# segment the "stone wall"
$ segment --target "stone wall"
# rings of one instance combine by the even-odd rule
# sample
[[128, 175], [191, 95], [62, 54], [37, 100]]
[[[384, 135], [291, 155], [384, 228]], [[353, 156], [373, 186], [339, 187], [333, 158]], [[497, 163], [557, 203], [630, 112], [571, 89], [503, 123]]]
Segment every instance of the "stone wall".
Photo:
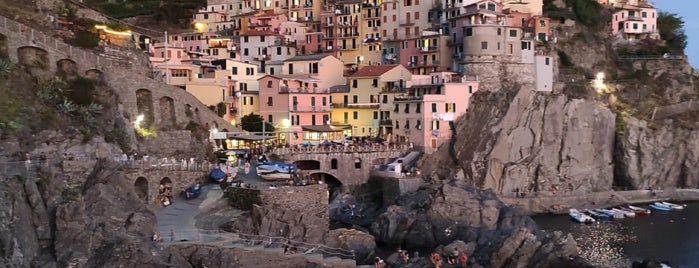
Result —
[[261, 204], [266, 207], [281, 209], [287, 211], [298, 211], [305, 215], [311, 215], [323, 219], [327, 225], [329, 218], [328, 204], [329, 192], [326, 184], [319, 184], [300, 187], [282, 187], [277, 189], [261, 190]]
[[225, 193], [230, 205], [236, 208], [246, 210], [251, 210], [254, 205], [258, 205], [262, 203], [260, 199], [261, 191], [256, 189], [242, 188], [238, 188], [230, 187], [226, 189]]
[[[191, 121], [208, 129], [215, 127], [223, 131], [238, 131], [230, 123], [217, 115], [193, 96], [180, 88], [174, 87], [152, 79], [148, 77], [149, 71], [143, 63], [143, 52], [126, 50], [119, 51], [118, 56], [108, 55], [109, 47], [101, 47], [94, 50], [86, 50], [71, 46], [40, 31], [26, 27], [20, 27], [20, 23], [4, 17], [0, 16], [0, 34], [6, 37], [7, 54], [12, 62], [19, 62], [21, 57], [19, 51], [24, 51], [25, 56], [29, 55], [33, 56], [44, 51], [48, 53], [41, 64], [47, 71], [56, 72], [58, 61], [68, 59], [76, 63], [77, 73], [81, 75], [98, 73], [103, 80], [119, 97], [119, 106], [127, 120], [133, 122], [140, 113], [137, 105], [136, 92], [140, 89], [147, 89], [152, 95], [154, 128], [159, 129], [165, 127], [170, 130], [177, 129], [184, 129]], [[141, 149], [155, 151], [162, 149], [159, 144]], [[169, 107], [160, 107], [163, 102]], [[172, 100], [172, 105], [167, 101], [161, 100]], [[29, 64], [37, 63], [32, 60]]]
[[[180, 158], [184, 158], [189, 157], [185, 153], [192, 151], [194, 149], [190, 143], [192, 136], [191, 131], [185, 130], [181, 130], [177, 131], [157, 131], [157, 138], [144, 138], [141, 143], [147, 148], [157, 148], [157, 152], [162, 155], [176, 155]], [[148, 151], [143, 151], [144, 153], [148, 153]]]

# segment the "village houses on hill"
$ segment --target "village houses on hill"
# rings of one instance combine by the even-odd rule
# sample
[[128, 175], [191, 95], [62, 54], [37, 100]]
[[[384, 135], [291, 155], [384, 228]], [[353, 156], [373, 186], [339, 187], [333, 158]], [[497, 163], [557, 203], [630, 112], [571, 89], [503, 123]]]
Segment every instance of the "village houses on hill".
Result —
[[[214, 109], [233, 125], [239, 125], [243, 116], [256, 113], [275, 128], [268, 136], [280, 144], [294, 145], [342, 140], [348, 137], [372, 137], [388, 142], [411, 143], [417, 149], [428, 153], [435, 150], [452, 135], [454, 120], [467, 111], [471, 95], [481, 88], [483, 81], [473, 67], [495, 62], [514, 64], [530, 69], [536, 91], [549, 92], [554, 87], [554, 63], [545, 44], [558, 40], [551, 20], [542, 14], [543, 0], [513, 1], [491, 0], [344, 0], [332, 1], [310, 0], [269, 1], [249, 0], [209, 0], [207, 5], [192, 17], [192, 31], [168, 34], [165, 40], [150, 45], [151, 63], [155, 77], [169, 84], [183, 88]], [[612, 20], [612, 34], [628, 40], [658, 37], [656, 22], [657, 10], [645, 0], [595, 0], [614, 9]]]

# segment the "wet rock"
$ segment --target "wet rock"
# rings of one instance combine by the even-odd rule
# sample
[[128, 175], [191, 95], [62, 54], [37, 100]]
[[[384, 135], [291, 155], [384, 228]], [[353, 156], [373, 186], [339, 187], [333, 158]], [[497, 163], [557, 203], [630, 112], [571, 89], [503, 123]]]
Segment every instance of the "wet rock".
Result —
[[325, 245], [330, 247], [339, 248], [350, 250], [354, 250], [355, 254], [355, 259], [359, 263], [367, 263], [372, 261], [376, 247], [376, 243], [374, 237], [367, 233], [358, 230], [341, 228], [339, 229], [331, 230], [326, 234]]

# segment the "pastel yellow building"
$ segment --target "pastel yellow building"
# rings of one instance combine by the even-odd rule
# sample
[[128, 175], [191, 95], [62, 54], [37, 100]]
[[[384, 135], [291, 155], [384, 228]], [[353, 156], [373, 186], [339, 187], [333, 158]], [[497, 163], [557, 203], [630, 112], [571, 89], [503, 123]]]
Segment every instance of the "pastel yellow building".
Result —
[[382, 112], [380, 108], [382, 104], [388, 104], [389, 100], [387, 95], [382, 96], [382, 92], [385, 91], [387, 86], [393, 87], [395, 85], [400, 84], [402, 79], [410, 79], [412, 74], [404, 67], [400, 65], [376, 65], [372, 66], [360, 66], [359, 70], [347, 79], [348, 85], [344, 90], [331, 91], [331, 100], [333, 108], [331, 115], [331, 119], [332, 125], [352, 125], [352, 136], [379, 136], [386, 133], [380, 129], [380, 123], [382, 119], [390, 118], [390, 111]]

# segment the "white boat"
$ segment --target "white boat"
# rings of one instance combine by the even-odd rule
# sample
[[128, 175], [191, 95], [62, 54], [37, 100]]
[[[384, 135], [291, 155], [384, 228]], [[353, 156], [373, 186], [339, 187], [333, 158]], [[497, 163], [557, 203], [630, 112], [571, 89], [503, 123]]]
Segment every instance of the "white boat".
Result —
[[606, 209], [599, 209], [595, 211], [597, 211], [606, 214], [610, 216], [614, 219], [623, 219], [624, 217], [623, 213], [619, 213], [612, 210]]
[[615, 212], [620, 213], [624, 215], [624, 217], [635, 217], [636, 213], [630, 210], [628, 210], [617, 208], [612, 208], [611, 210]]
[[593, 223], [596, 221], [593, 218], [581, 212], [576, 209], [570, 209], [569, 211], [569, 215], [575, 220], [581, 223]]
[[274, 172], [271, 173], [262, 174], [258, 175], [264, 180], [267, 181], [282, 181], [287, 180], [291, 177], [290, 176], [288, 173]]
[[651, 214], [651, 210], [631, 205], [629, 205], [628, 208], [634, 211], [638, 215], [647, 215]]
[[660, 202], [656, 202], [649, 205], [651, 208], [664, 211], [668, 211], [672, 210], [672, 207], [665, 205]]
[[671, 208], [676, 210], [680, 210], [684, 209], [685, 206], [684, 205], [680, 205], [672, 203], [661, 201], [662, 202], [657, 202], [655, 203], [660, 203]]

